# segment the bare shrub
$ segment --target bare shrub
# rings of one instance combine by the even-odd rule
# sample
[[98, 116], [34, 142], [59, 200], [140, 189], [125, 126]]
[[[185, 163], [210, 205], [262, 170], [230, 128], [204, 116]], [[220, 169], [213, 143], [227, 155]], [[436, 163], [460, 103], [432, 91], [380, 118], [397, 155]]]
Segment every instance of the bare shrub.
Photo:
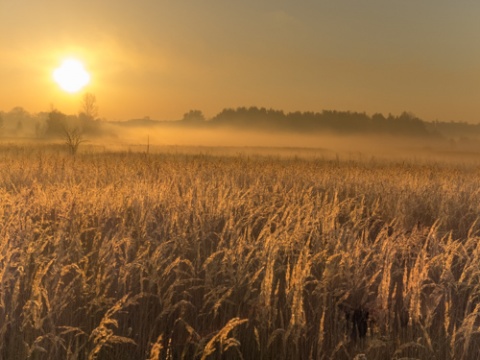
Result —
[[82, 132], [78, 127], [72, 128], [65, 126], [63, 129], [64, 140], [67, 147], [71, 155], [76, 155], [77, 152], [80, 145], [87, 141], [83, 138], [83, 134]]

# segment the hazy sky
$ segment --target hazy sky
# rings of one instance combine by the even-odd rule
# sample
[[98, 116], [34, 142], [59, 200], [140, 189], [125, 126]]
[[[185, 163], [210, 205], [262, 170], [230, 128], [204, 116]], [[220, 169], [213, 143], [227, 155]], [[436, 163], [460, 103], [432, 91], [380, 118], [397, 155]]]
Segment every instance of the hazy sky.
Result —
[[398, 114], [405, 110], [427, 120], [450, 120], [480, 122], [480, 0], [422, 0], [235, 0], [82, 0], [0, 0], [0, 110], [9, 110], [18, 104], [31, 112], [48, 110], [52, 104], [62, 112], [77, 113], [82, 93], [71, 95], [65, 93], [52, 81], [52, 73], [64, 57], [74, 56], [83, 61], [92, 78], [91, 84], [82, 91], [97, 95], [101, 116], [110, 119], [124, 119], [148, 116], [157, 119], [178, 119], [190, 109], [201, 109], [208, 118], [226, 107], [257, 106], [295, 111], [347, 110]]

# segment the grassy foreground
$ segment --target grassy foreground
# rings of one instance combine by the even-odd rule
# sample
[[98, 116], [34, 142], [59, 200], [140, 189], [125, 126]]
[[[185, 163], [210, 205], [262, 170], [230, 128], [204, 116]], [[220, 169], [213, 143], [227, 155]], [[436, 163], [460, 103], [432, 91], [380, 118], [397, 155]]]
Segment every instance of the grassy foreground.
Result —
[[116, 153], [80, 154], [76, 157], [29, 147], [0, 149], [0, 359], [347, 359], [358, 358], [377, 359], [476, 359], [480, 351], [480, 223], [480, 166], [432, 163], [336, 161], [313, 159], [283, 159], [271, 157]]

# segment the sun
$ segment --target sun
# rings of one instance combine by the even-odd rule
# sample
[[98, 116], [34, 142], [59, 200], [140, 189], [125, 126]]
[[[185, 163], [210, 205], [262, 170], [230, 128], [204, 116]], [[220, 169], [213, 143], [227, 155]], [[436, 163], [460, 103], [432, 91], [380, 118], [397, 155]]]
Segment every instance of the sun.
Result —
[[90, 81], [90, 75], [85, 69], [81, 61], [76, 59], [70, 58], [65, 60], [64, 60], [60, 67], [54, 70], [53, 74], [53, 78], [58, 85], [65, 91], [69, 93], [75, 93], [79, 91], [87, 85]]

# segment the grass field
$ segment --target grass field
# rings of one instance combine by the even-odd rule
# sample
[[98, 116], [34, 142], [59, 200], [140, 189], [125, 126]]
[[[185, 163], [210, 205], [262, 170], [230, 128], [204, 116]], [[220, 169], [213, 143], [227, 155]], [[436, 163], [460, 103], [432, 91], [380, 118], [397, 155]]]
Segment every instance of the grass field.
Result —
[[72, 158], [66, 152], [39, 146], [3, 146], [0, 151], [0, 359], [348, 359], [365, 357], [369, 359], [476, 359], [480, 351], [480, 223], [480, 163], [458, 164], [451, 161], [349, 160], [308, 157], [197, 154], [187, 153], [83, 152]]

